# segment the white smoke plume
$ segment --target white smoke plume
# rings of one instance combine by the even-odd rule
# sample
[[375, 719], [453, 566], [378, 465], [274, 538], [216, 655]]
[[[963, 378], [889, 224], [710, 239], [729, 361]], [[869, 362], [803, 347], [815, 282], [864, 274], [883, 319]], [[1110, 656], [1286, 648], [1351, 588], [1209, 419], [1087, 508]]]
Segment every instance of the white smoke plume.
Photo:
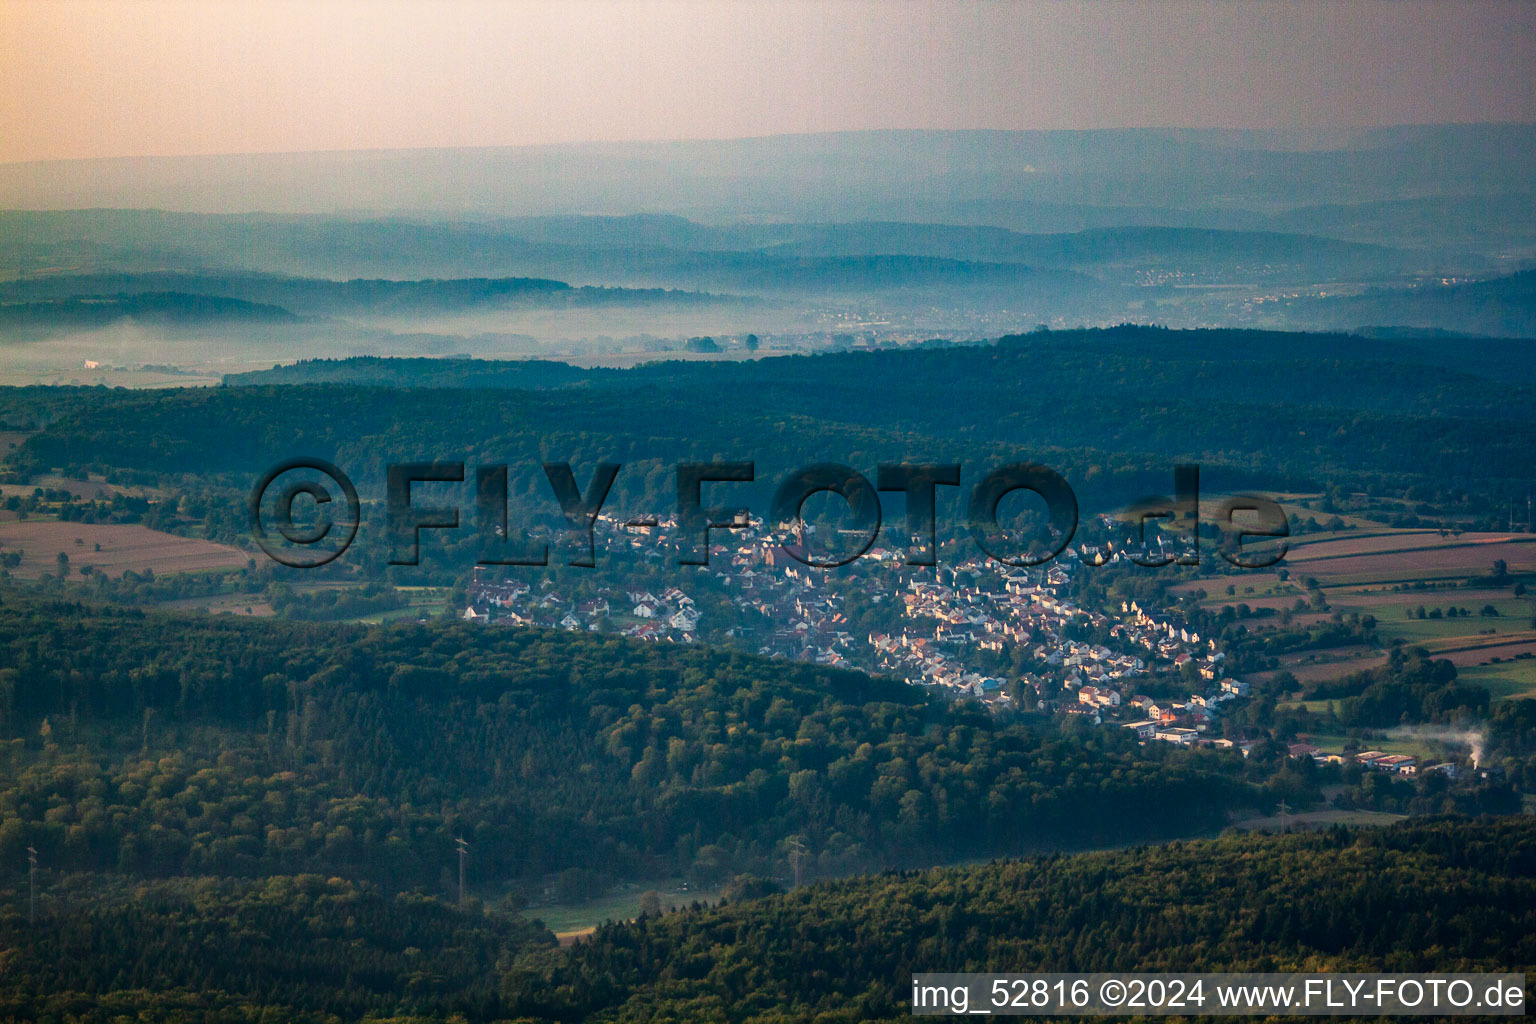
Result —
[[1474, 767], [1481, 763], [1486, 745], [1486, 738], [1481, 731], [1476, 730], [1414, 725], [1405, 725], [1393, 728], [1386, 734], [1392, 738], [1406, 738], [1431, 740], [1448, 743], [1462, 744], [1469, 747]]

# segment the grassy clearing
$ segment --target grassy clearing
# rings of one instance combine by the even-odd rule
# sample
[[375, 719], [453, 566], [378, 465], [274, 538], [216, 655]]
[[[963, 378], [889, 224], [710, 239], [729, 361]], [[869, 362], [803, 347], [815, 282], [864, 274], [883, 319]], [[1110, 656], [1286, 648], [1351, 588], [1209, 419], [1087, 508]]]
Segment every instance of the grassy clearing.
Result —
[[164, 609], [181, 611], [204, 610], [211, 614], [231, 614], [239, 616], [270, 617], [275, 613], [263, 594], [230, 593], [179, 599], [160, 603], [157, 607]]
[[[1454, 589], [1468, 574], [1466, 567], [1454, 567], [1441, 570], [1404, 566], [1397, 569], [1370, 572], [1356, 571], [1333, 573], [1326, 570], [1314, 573], [1297, 573], [1301, 575], [1314, 575], [1325, 590], [1330, 593], [1336, 589], [1348, 589], [1362, 587], [1388, 587], [1395, 584], [1411, 584], [1420, 581], [1433, 585], [1442, 592]], [[1342, 560], [1321, 560], [1313, 565], [1325, 566], [1335, 562], [1342, 564]]]
[[[1417, 757], [1421, 762], [1441, 760], [1442, 749], [1431, 741], [1410, 737], [1395, 737], [1356, 741], [1361, 750], [1369, 749], [1382, 751], [1389, 754], [1405, 754]], [[1341, 753], [1348, 739], [1346, 732], [1332, 733], [1313, 733], [1307, 741], [1328, 753]]]
[[1461, 681], [1487, 688], [1495, 701], [1527, 698], [1536, 699], [1536, 658], [1502, 662], [1494, 665], [1474, 666], [1461, 669], [1458, 674]]
[[[1510, 613], [1486, 618], [1476, 614], [1479, 609], [1474, 608], [1472, 617], [1429, 619], [1406, 618], [1403, 606], [1369, 612], [1377, 617], [1377, 633], [1386, 641], [1399, 637], [1408, 642], [1442, 641], [1452, 638], [1476, 638], [1481, 636], [1517, 634], [1531, 631], [1529, 615]], [[1508, 604], [1526, 604], [1522, 601]]]
[[403, 607], [380, 612], [371, 613], [342, 621], [371, 625], [417, 618], [439, 614], [444, 610], [447, 597], [450, 592], [448, 588], [415, 586], [395, 588], [406, 597], [409, 602]]
[[1278, 831], [1283, 827], [1289, 830], [1298, 830], [1324, 828], [1337, 824], [1348, 825], [1387, 825], [1407, 819], [1407, 815], [1367, 810], [1346, 809], [1329, 807], [1300, 813], [1289, 814], [1283, 821], [1278, 815], [1252, 817], [1235, 820], [1232, 826], [1244, 830], [1259, 830], [1264, 829]]
[[1278, 495], [1274, 496], [1287, 516], [1297, 515], [1304, 520], [1309, 518], [1325, 524], [1336, 517], [1347, 526], [1353, 526], [1358, 530], [1367, 531], [1378, 530], [1382, 531], [1394, 529], [1384, 522], [1361, 515], [1355, 514], [1323, 512], [1312, 506], [1321, 502], [1323, 495], [1319, 494], [1305, 495]]
[[710, 903], [719, 901], [721, 893], [717, 890], [700, 890], [678, 891], [681, 879], [656, 882], [653, 886], [628, 885], [592, 900], [578, 903], [531, 906], [524, 912], [527, 917], [540, 919], [548, 929], [558, 934], [586, 931], [608, 921], [625, 921], [638, 917], [641, 900], [645, 893], [653, 889], [659, 894], [664, 911], [671, 911], [698, 901]]
[[1497, 605], [1504, 600], [1515, 600], [1512, 587], [1465, 587], [1458, 581], [1450, 585], [1427, 586], [1422, 589], [1393, 590], [1389, 587], [1341, 587], [1329, 585], [1324, 588], [1330, 604], [1341, 608], [1380, 609], [1399, 608], [1398, 615], [1403, 615], [1402, 608], [1416, 608], [1420, 603], [1428, 607], [1455, 605], [1459, 607], [1471, 607], [1475, 612], [1488, 602]]
[[[1251, 571], [1246, 573], [1194, 578], [1173, 585], [1168, 589], [1178, 595], [1204, 589], [1208, 601], [1239, 601], [1256, 596], [1290, 595], [1303, 597], [1304, 591], [1295, 583], [1281, 580], [1275, 572]], [[1235, 596], [1228, 596], [1225, 589], [1231, 585], [1235, 592]]]
[[1293, 700], [1277, 702], [1277, 710], [1293, 710], [1304, 709], [1314, 713], [1327, 713], [1331, 704], [1336, 704], [1337, 700], [1323, 699], [1313, 700]]

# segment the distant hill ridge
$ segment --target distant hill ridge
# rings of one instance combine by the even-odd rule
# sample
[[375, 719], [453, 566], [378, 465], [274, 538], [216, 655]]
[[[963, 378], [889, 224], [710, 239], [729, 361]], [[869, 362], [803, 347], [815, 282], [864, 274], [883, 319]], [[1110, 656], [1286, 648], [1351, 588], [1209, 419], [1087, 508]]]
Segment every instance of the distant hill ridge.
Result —
[[582, 369], [567, 363], [545, 360], [481, 360], [462, 358], [432, 358], [359, 356], [354, 358], [304, 360], [263, 370], [224, 375], [223, 383], [228, 386], [331, 383], [396, 387], [448, 387], [521, 388], [540, 389], [622, 377], [623, 370]]
[[100, 327], [124, 319], [175, 326], [224, 322], [247, 324], [289, 324], [299, 322], [300, 318], [282, 307], [223, 296], [164, 291], [82, 297], [74, 297], [15, 303], [0, 303], [0, 329], [76, 329]]
[[1530, 190], [1529, 168], [1536, 159], [1536, 125], [1461, 124], [1394, 127], [1328, 134], [1148, 128], [1082, 131], [860, 131], [750, 138], [511, 147], [108, 159], [0, 165], [0, 206], [16, 208], [153, 207], [213, 211], [459, 213], [487, 217], [558, 213], [655, 211], [695, 216], [809, 220], [898, 219], [1018, 225], [1031, 220], [1038, 231], [1104, 225], [1098, 210], [1134, 210], [1137, 222], [1227, 226], [1278, 208], [1434, 196], [1495, 195]]
[[520, 277], [401, 280], [377, 279], [336, 280], [251, 273], [152, 272], [148, 273], [51, 275], [16, 280], [0, 285], [0, 302], [25, 303], [41, 306], [49, 302], [92, 301], [103, 295], [126, 297], [153, 294], [177, 294], [283, 308], [292, 315], [336, 315], [458, 309], [515, 304], [597, 305], [614, 303], [661, 301], [707, 301], [712, 297], [668, 290], [591, 287], [576, 287], [559, 280]]
[[[1080, 365], [1088, 375], [1097, 359], [1128, 360], [1139, 369], [1152, 359], [1176, 364], [1220, 361], [1266, 368], [1309, 362], [1329, 371], [1291, 380], [1287, 386], [1312, 391], [1337, 375], [1338, 398], [1352, 404], [1371, 390], [1341, 371], [1342, 367], [1380, 363], [1375, 378], [1394, 387], [1406, 387], [1427, 367], [1434, 367], [1434, 379], [1536, 380], [1536, 341], [1459, 335], [1449, 347], [1443, 336], [1377, 329], [1369, 332], [1295, 332], [1218, 328], [1172, 330], [1160, 327], [1127, 324], [1109, 328], [1086, 328], [1011, 335], [978, 345], [940, 342], [911, 347], [800, 357], [769, 356], [756, 361], [680, 362], [665, 357], [628, 369], [580, 368], [558, 361], [376, 356], [304, 360], [263, 370], [225, 375], [226, 386], [335, 382], [392, 387], [522, 388], [583, 384], [637, 387], [652, 381], [687, 384], [798, 382], [803, 388], [819, 378], [929, 376], [940, 371], [986, 379], [1001, 358], [1011, 365], [1033, 355]], [[1154, 387], [1151, 376], [1141, 377], [1143, 390]], [[1132, 380], [1111, 390], [1134, 390]]]

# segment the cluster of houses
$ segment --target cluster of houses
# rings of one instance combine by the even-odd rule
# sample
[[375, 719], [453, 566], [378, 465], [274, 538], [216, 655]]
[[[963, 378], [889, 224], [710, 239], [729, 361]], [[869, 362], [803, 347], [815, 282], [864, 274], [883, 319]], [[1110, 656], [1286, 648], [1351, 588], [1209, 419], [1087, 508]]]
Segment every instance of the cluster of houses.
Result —
[[903, 632], [899, 634], [871, 633], [868, 638], [878, 671], [896, 675], [913, 684], [948, 687], [957, 692], [977, 697], [989, 703], [1009, 701], [1004, 679], [968, 668], [964, 660], [964, 650], [953, 640], [944, 640]]
[[1204, 679], [1214, 679], [1217, 672], [1217, 663], [1225, 656], [1218, 651], [1214, 640], [1203, 641], [1197, 632], [1171, 622], [1160, 621], [1141, 608], [1136, 601], [1122, 602], [1121, 611], [1125, 618], [1111, 627], [1111, 634], [1148, 651], [1154, 656], [1171, 662], [1175, 668], [1181, 668], [1191, 660], [1202, 661], [1201, 674]]
[[1229, 740], [1206, 737], [1220, 721], [1224, 705], [1249, 695], [1248, 683], [1227, 677], [1219, 681], [1213, 689], [1204, 694], [1192, 694], [1185, 700], [1156, 699], [1137, 693], [1122, 702], [1117, 691], [1107, 695], [1100, 689], [1086, 687], [1078, 692], [1079, 707], [1094, 708], [1095, 720], [1100, 722], [1107, 709], [1119, 711], [1115, 724], [1133, 731], [1140, 740], [1168, 742], [1186, 746], [1205, 744], [1221, 747], [1240, 746], [1245, 754], [1250, 744], [1235, 744]]
[[[1061, 595], [1080, 556], [1070, 550], [1049, 565], [998, 576], [998, 565], [982, 557], [934, 568], [904, 567], [898, 552], [876, 545], [850, 569], [833, 576], [792, 559], [757, 519], [746, 518], [735, 529], [713, 531], [710, 561], [687, 586], [724, 594], [739, 614], [724, 634], [769, 656], [871, 670], [1001, 705], [1013, 700], [1001, 675], [978, 668], [978, 653], [1026, 649], [1031, 666], [1022, 682], [1079, 697], [1054, 703], [1051, 709], [1075, 715], [1119, 706], [1131, 680], [1150, 671], [1197, 661], [1211, 679], [1222, 655], [1190, 630], [1155, 619], [1130, 603], [1116, 619], [1078, 607]], [[611, 632], [643, 639], [688, 642], [697, 640], [702, 618], [693, 598], [674, 585], [657, 591], [604, 587], [582, 600], [564, 595], [551, 583], [476, 576], [462, 617], [467, 620]], [[627, 550], [643, 563], [674, 563], [676, 554], [668, 521], [636, 525], [599, 515], [597, 539], [608, 552]], [[854, 629], [848, 619], [845, 596], [856, 591], [890, 610], [884, 630]], [[1176, 713], [1157, 722], [1172, 728], [1207, 725], [1206, 710], [1175, 705]], [[1092, 643], [1068, 635], [1068, 625], [1079, 638], [1087, 631], [1106, 641]]]
[[644, 639], [694, 642], [701, 617], [692, 598], [674, 586], [663, 590], [659, 595], [648, 590], [619, 591], [610, 587], [600, 588], [597, 596], [578, 601], [563, 596], [548, 580], [537, 588], [518, 580], [483, 581], [477, 578], [471, 587], [462, 619], [473, 622], [501, 622], [507, 624], [596, 631], [608, 626], [624, 635]]
[[[867, 639], [875, 654], [875, 668], [923, 685], [941, 686], [1003, 704], [1009, 700], [1001, 678], [974, 670], [974, 652], [1027, 647], [1034, 666], [1023, 681], [1038, 688], [1049, 680], [1072, 692], [1105, 693], [1118, 704], [1121, 682], [1146, 673], [1147, 661], [1133, 649], [1135, 635], [1118, 632], [1120, 625], [1097, 613], [1081, 609], [1058, 594], [1069, 579], [1069, 569], [1057, 564], [1038, 571], [1014, 572], [1003, 578], [1001, 590], [982, 588], [974, 583], [982, 564], [963, 563], [933, 579], [909, 579], [899, 597], [904, 615], [920, 625], [903, 627], [899, 633], [872, 632]], [[1073, 624], [1107, 632], [1120, 649], [1069, 638], [1066, 627]], [[1175, 640], [1173, 654], [1192, 656], [1193, 644]]]

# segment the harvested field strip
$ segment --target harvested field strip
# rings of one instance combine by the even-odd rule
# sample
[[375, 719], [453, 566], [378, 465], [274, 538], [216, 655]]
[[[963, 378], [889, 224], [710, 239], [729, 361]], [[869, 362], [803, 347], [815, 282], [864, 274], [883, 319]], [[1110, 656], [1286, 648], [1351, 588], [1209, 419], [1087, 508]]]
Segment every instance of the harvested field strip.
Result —
[[1381, 546], [1356, 545], [1346, 541], [1329, 542], [1325, 545], [1295, 549], [1287, 557], [1287, 561], [1310, 564], [1315, 562], [1367, 556], [1371, 557], [1404, 554], [1420, 555], [1430, 551], [1445, 551], [1485, 548], [1492, 545], [1505, 545], [1536, 544], [1536, 536], [1499, 534], [1472, 539], [1448, 542]]
[[85, 566], [114, 578], [125, 571], [143, 572], [150, 569], [156, 574], [245, 567], [251, 556], [247, 552], [221, 544], [159, 532], [140, 525], [116, 524], [90, 524], [52, 520], [0, 520], [0, 549], [24, 554], [15, 574], [26, 578], [59, 571], [58, 554], [66, 554], [72, 575]]

